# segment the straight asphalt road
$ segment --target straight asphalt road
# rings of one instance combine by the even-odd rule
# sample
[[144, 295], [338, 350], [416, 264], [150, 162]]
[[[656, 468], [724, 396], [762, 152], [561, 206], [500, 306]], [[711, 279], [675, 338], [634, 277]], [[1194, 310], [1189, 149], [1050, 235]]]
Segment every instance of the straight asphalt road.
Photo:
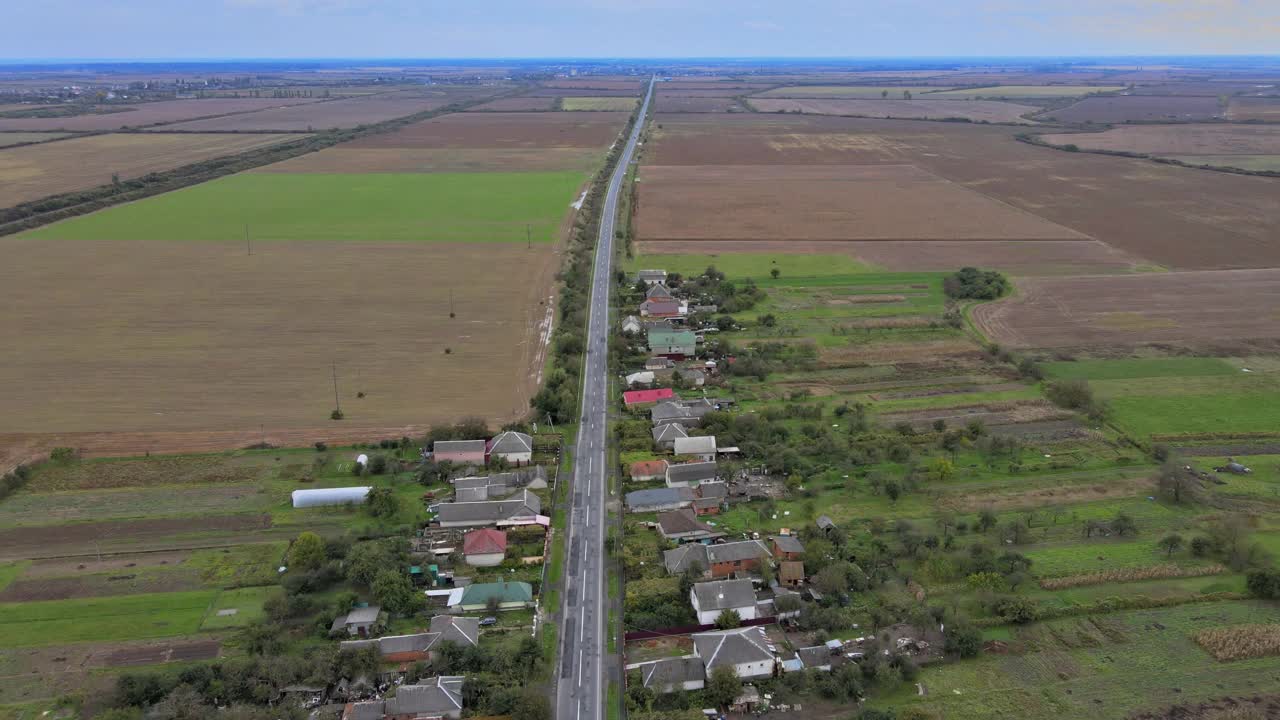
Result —
[[653, 88], [651, 80], [635, 124], [622, 151], [608, 185], [599, 228], [592, 282], [580, 424], [576, 447], [567, 543], [568, 555], [564, 578], [557, 685], [556, 716], [560, 720], [602, 720], [605, 716], [607, 666], [606, 647], [607, 594], [605, 589], [606, 461], [608, 381], [609, 298], [614, 231], [620, 193], [647, 114]]

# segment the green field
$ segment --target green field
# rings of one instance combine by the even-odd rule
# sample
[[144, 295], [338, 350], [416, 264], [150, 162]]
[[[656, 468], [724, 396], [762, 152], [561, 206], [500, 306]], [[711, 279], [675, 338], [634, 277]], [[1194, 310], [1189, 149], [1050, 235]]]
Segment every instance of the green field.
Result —
[[147, 240], [245, 243], [246, 228], [253, 241], [300, 240], [375, 242], [526, 242], [526, 227], [538, 243], [556, 242], [563, 220], [588, 176], [577, 172], [532, 173], [304, 174], [251, 173], [239, 174], [33, 230], [23, 237], [56, 240]]
[[1199, 630], [1238, 623], [1280, 621], [1280, 607], [1266, 603], [1243, 601], [1187, 605], [1179, 607], [1070, 618], [1011, 629], [1015, 642], [1025, 645], [1027, 652], [1004, 655], [989, 654], [975, 660], [926, 668], [919, 679], [928, 690], [926, 697], [919, 697], [913, 684], [902, 687], [888, 703], [899, 707], [918, 705], [947, 720], [1002, 718], [1088, 717], [1097, 720], [1124, 718], [1136, 710], [1177, 703], [1191, 703], [1211, 697], [1256, 694], [1260, 684], [1270, 687], [1280, 669], [1280, 658], [1272, 657], [1219, 664], [1195, 644], [1190, 635]]
[[1174, 357], [1170, 358], [1142, 358], [1111, 360], [1084, 360], [1042, 363], [1041, 367], [1047, 376], [1054, 379], [1110, 380], [1161, 377], [1185, 377], [1241, 374], [1239, 369], [1218, 358]]
[[722, 255], [682, 254], [638, 256], [627, 263], [626, 269], [632, 272], [649, 268], [664, 269], [671, 273], [679, 273], [687, 277], [699, 275], [710, 266], [714, 266], [733, 280], [752, 279], [758, 283], [772, 279], [771, 270], [779, 269], [779, 279], [815, 278], [856, 274], [866, 272], [871, 268], [852, 257], [844, 255], [810, 255], [779, 253], [730, 253]]
[[634, 110], [638, 102], [638, 98], [628, 97], [563, 97], [561, 101], [561, 108], [566, 111], [623, 111], [628, 112]]
[[6, 647], [25, 647], [82, 642], [105, 642], [189, 635], [198, 632], [211, 605], [218, 596], [218, 591], [193, 591], [23, 603], [0, 604], [0, 633]]
[[1280, 155], [1172, 155], [1167, 157], [1192, 165], [1208, 165], [1235, 168], [1252, 171], [1265, 171], [1280, 172]]
[[1123, 86], [1047, 85], [1043, 86], [1029, 85], [1002, 85], [975, 88], [950, 90], [938, 93], [935, 96], [949, 98], [998, 97], [1067, 97], [1078, 96], [1094, 93], [1113, 92], [1124, 90]]
[[752, 96], [760, 98], [787, 97], [836, 98], [881, 98], [884, 92], [888, 92], [888, 99], [903, 99], [903, 92], [910, 92], [913, 97], [952, 89], [944, 86], [851, 86], [829, 85], [813, 85], [811, 86], [791, 86], [771, 89]]
[[24, 561], [25, 562], [7, 563], [0, 563], [0, 590], [3, 590], [17, 578], [26, 568], [30, 562]]

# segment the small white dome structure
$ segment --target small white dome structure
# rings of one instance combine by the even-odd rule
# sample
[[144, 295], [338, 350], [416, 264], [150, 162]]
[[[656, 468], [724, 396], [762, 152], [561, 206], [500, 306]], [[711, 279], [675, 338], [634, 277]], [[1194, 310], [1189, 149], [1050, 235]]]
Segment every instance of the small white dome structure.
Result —
[[363, 487], [353, 487], [318, 489], [296, 490], [292, 492], [292, 503], [294, 508], [300, 508], [352, 504], [364, 504], [372, 487], [365, 486]]
[[362, 453], [356, 458], [355, 462], [363, 466], [367, 466], [369, 461], [367, 454]]

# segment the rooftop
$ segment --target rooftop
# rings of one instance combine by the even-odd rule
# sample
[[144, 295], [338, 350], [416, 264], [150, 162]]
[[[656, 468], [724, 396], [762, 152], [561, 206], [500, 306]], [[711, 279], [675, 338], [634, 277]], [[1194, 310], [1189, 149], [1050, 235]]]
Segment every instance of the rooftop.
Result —
[[756, 602], [756, 595], [751, 580], [743, 579], [739, 580], [725, 580], [693, 584], [692, 592], [697, 601], [698, 609], [702, 611], [731, 609], [747, 607], [753, 607]]

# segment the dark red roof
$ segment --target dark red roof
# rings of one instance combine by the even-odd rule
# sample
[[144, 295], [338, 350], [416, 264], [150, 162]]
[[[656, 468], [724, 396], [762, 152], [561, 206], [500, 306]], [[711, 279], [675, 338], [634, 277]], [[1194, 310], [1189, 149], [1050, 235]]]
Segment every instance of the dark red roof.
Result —
[[668, 388], [660, 388], [662, 389], [628, 391], [623, 393], [624, 403], [628, 405], [655, 402], [674, 398], [674, 393], [672, 389]]
[[472, 530], [464, 536], [464, 555], [476, 555], [500, 553], [505, 553], [507, 541], [505, 532], [489, 528]]
[[657, 476], [664, 475], [667, 467], [667, 462], [663, 460], [652, 460], [648, 461], [640, 461], [633, 463], [630, 467], [630, 473], [632, 477], [647, 476]]

